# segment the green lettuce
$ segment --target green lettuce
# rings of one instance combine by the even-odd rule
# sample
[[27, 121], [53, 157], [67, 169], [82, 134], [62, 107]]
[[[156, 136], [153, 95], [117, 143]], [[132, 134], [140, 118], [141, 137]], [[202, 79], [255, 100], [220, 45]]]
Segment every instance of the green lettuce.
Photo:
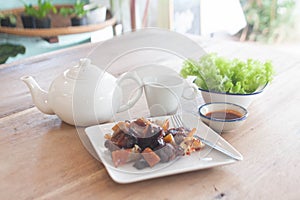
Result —
[[255, 92], [258, 88], [263, 86], [268, 83], [272, 80], [274, 74], [274, 70], [271, 61], [267, 61], [263, 63], [257, 60], [249, 59], [244, 61], [237, 59], [233, 59], [231, 60], [224, 57], [220, 57], [215, 53], [211, 53], [203, 56], [197, 61], [190, 59], [185, 60], [182, 68], [180, 73], [182, 77], [187, 78], [187, 76], [196, 76], [195, 83], [198, 87], [202, 89], [207, 90], [218, 92], [228, 93], [243, 94], [249, 94]]

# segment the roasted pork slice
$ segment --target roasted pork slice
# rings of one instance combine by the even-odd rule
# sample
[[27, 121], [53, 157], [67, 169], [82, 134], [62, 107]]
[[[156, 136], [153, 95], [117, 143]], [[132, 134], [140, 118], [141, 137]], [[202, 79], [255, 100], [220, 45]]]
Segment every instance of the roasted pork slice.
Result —
[[171, 161], [171, 160], [175, 159], [176, 155], [176, 151], [175, 147], [171, 144], [170, 143], [166, 143], [165, 145], [159, 148], [154, 150], [154, 151], [160, 158], [160, 162], [164, 163], [167, 162]]
[[106, 140], [104, 144], [105, 147], [111, 152], [118, 150], [120, 150], [120, 147], [114, 143], [110, 140]]
[[167, 131], [167, 134], [172, 134], [176, 144], [179, 145], [184, 139], [187, 135], [189, 131], [183, 128], [183, 127], [180, 127], [176, 128], [172, 128]]
[[137, 140], [135, 136], [134, 136], [129, 133], [124, 133], [123, 131], [119, 130], [118, 132], [114, 132], [111, 138], [111, 141], [116, 145], [121, 148], [132, 148], [136, 143], [137, 145]]
[[124, 133], [128, 133], [129, 131], [130, 122], [126, 121], [125, 122], [121, 121], [122, 122], [118, 122], [114, 127], [113, 125], [112, 130], [115, 132], [123, 131]]
[[158, 126], [149, 122], [144, 122], [141, 120], [136, 120], [130, 124], [129, 130], [130, 134], [137, 138], [137, 145], [144, 149], [149, 146], [152, 150], [153, 149], [157, 147], [163, 143], [162, 137], [164, 134], [164, 133], [161, 127]]
[[116, 168], [117, 167], [123, 165], [130, 162], [135, 161], [141, 158], [142, 157], [140, 151], [140, 149], [136, 144], [133, 148], [129, 149], [121, 149], [113, 151], [112, 152], [112, 160]]
[[144, 149], [142, 153], [143, 158], [146, 160], [150, 167], [152, 167], [156, 165], [156, 164], [160, 162], [160, 157], [154, 152], [153, 152], [151, 148], [148, 147]]
[[141, 158], [134, 163], [133, 167], [135, 167], [135, 168], [140, 170], [145, 168], [148, 167], [149, 167], [149, 165], [146, 160], [142, 157], [143, 158]]

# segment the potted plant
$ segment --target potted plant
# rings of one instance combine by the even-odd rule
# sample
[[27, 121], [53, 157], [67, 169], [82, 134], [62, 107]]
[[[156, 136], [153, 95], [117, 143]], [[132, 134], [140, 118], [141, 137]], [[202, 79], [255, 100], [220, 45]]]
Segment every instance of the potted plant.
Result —
[[71, 18], [71, 25], [74, 26], [86, 25], [87, 24], [87, 20], [86, 16], [87, 12], [84, 8], [85, 3], [80, 0], [77, 0], [73, 7], [62, 7], [60, 10], [60, 14], [61, 14], [66, 17], [66, 16], [70, 16]]
[[33, 8], [32, 4], [24, 4], [25, 9], [23, 13], [22, 12], [21, 17], [22, 23], [24, 28], [36, 28], [35, 17], [34, 17], [35, 15], [35, 11], [36, 13], [34, 6]]
[[1, 26], [12, 27], [16, 27], [16, 25], [17, 19], [15, 15], [11, 13], [5, 14], [0, 12], [0, 16]]
[[51, 0], [38, 0], [38, 4], [37, 7], [33, 7], [32, 5], [25, 5], [25, 14], [26, 16], [30, 16], [32, 20], [32, 27], [29, 28], [50, 28], [51, 26], [51, 20], [49, 17], [49, 13], [51, 12], [55, 13], [57, 12], [56, 7], [52, 4]]
[[52, 3], [51, 0], [38, 0], [38, 8], [36, 9], [35, 16], [36, 28], [50, 28], [51, 26], [51, 20], [48, 15], [51, 11], [54, 13], [58, 12], [57, 11], [55, 7]]

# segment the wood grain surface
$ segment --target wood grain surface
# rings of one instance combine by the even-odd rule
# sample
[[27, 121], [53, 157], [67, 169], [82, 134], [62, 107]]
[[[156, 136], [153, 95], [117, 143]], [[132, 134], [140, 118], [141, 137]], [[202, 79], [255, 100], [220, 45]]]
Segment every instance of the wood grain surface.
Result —
[[[300, 94], [299, 90], [300, 80], [300, 56], [289, 54], [275, 50], [267, 46], [248, 43], [242, 43], [200, 38], [192, 38], [201, 45], [207, 52], [216, 52], [227, 57], [254, 58], [273, 61], [277, 73], [273, 81], [258, 99], [254, 101], [249, 108], [249, 117], [244, 125], [240, 129], [221, 135], [244, 155], [244, 160], [230, 165], [154, 179], [130, 184], [117, 184], [109, 176], [104, 166], [93, 156], [87, 151], [79, 137], [77, 128], [64, 123], [54, 115], [46, 115], [38, 111], [32, 102], [28, 89], [19, 79], [22, 75], [31, 75], [35, 76], [41, 87], [47, 89], [54, 78], [72, 65], [94, 48], [94, 44], [87, 44], [38, 56], [0, 67], [0, 165], [0, 199], [6, 200], [15, 199], [158, 199], [299, 199], [300, 171], [300, 122], [299, 118], [300, 108]], [[136, 116], [141, 112], [135, 111]]]

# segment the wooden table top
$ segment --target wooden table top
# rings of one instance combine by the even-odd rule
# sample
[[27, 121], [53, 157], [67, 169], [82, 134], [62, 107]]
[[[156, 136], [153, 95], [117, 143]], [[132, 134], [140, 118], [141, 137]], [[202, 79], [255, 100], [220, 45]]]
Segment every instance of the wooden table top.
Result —
[[[80, 139], [75, 127], [64, 123], [56, 115], [46, 115], [40, 112], [33, 104], [27, 87], [18, 79], [24, 75], [34, 75], [42, 88], [48, 88], [53, 79], [71, 65], [76, 63], [78, 59], [85, 56], [96, 44], [87, 44], [62, 50], [23, 60], [18, 62], [0, 66], [0, 166], [0, 199], [147, 199], [298, 199], [300, 194], [299, 188], [300, 182], [300, 122], [299, 118], [300, 108], [300, 94], [298, 86], [300, 85], [300, 56], [285, 53], [267, 46], [229, 41], [223, 41], [211, 39], [192, 38], [208, 52], [217, 52], [221, 55], [242, 58], [253, 58], [265, 60], [272, 60], [277, 73], [273, 81], [260, 97], [255, 100], [248, 109], [250, 114], [246, 122], [240, 129], [221, 135], [244, 156], [244, 160], [228, 165], [213, 168], [158, 178], [130, 184], [118, 184], [111, 179], [104, 166], [87, 151]], [[65, 66], [61, 63], [71, 63]]]

